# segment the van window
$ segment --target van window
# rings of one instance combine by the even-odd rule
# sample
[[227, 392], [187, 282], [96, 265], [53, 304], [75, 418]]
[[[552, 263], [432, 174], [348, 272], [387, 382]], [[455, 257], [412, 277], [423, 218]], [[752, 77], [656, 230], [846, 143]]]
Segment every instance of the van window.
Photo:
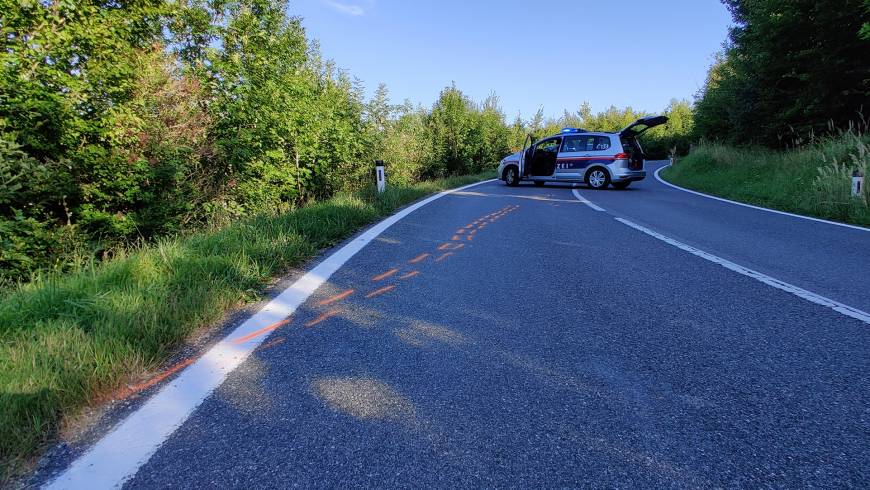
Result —
[[584, 152], [601, 151], [609, 149], [611, 145], [610, 138], [606, 136], [592, 135], [578, 135], [576, 136], [569, 136], [565, 138], [565, 142], [562, 148], [561, 152]]
[[553, 138], [555, 139], [546, 140], [538, 144], [535, 151], [541, 152], [539, 151], [557, 153], [561, 142], [561, 138]]

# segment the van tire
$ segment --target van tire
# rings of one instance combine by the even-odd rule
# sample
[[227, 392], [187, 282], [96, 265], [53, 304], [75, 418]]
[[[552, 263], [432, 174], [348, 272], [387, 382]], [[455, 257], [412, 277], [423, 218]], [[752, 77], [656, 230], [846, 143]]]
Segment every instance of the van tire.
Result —
[[586, 172], [585, 179], [586, 184], [591, 188], [595, 190], [600, 190], [605, 189], [610, 185], [611, 179], [608, 171], [600, 167], [595, 167]]
[[629, 187], [631, 183], [631, 181], [625, 181], [621, 182], [616, 182], [612, 183], [612, 185], [615, 189], [619, 190], [623, 190]]
[[518, 186], [520, 180], [517, 166], [508, 166], [504, 171], [502, 178], [505, 182], [507, 186]]

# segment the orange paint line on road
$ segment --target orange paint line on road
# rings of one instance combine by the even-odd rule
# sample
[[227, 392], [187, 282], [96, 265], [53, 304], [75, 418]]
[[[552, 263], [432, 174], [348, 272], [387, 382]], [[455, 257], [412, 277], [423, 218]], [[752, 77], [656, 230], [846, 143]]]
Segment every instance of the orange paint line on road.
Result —
[[460, 229], [455, 232], [457, 234], [461, 234], [465, 233], [466, 230], [463, 228]]
[[328, 298], [318, 303], [318, 306], [326, 306], [346, 298], [355, 292], [354, 288], [346, 291]]
[[450, 243], [445, 243], [438, 247], [438, 250], [445, 250], [450, 248], [454, 245]]
[[418, 271], [413, 271], [399, 277], [401, 278], [398, 279], [405, 280], [406, 280], [416, 276], [420, 274], [420, 272]]
[[197, 358], [191, 358], [180, 362], [174, 365], [165, 371], [145, 382], [119, 390], [119, 391], [112, 395], [112, 399], [121, 400], [147, 389], [157, 384], [195, 362]]
[[466, 237], [468, 241], [473, 241], [474, 237], [474, 235], [469, 235]]
[[396, 287], [395, 285], [391, 285], [376, 290], [370, 293], [365, 297], [368, 298], [372, 298], [386, 293], [395, 289]]
[[469, 229], [474, 228], [475, 224], [473, 223], [471, 224], [469, 224], [464, 227], [465, 229]]
[[470, 235], [474, 235], [479, 231], [477, 230], [473, 230], [468, 234]]
[[241, 344], [247, 341], [260, 336], [266, 333], [270, 332], [290, 323], [289, 319], [285, 319], [280, 321], [244, 336], [237, 339], [233, 341], [233, 344]]
[[451, 240], [456, 241], [462, 240], [460, 239], [462, 238], [458, 235], [454, 235], [451, 239]]
[[336, 308], [323, 313], [316, 318], [310, 321], [303, 326], [306, 328], [310, 328], [318, 324], [323, 322], [332, 317], [340, 313], [340, 310]]
[[256, 349], [258, 351], [265, 350], [280, 344], [284, 343], [287, 339], [283, 337], [280, 338], [276, 339], [260, 346]]
[[455, 244], [451, 249], [452, 250], [458, 250], [464, 247], [466, 245], [462, 243], [457, 243], [459, 244]]
[[440, 262], [450, 256], [455, 254], [452, 252], [447, 252], [438, 257], [435, 261], [438, 262]]
[[373, 277], [372, 280], [377, 282], [387, 278], [397, 273], [399, 269], [393, 268], [379, 275]]
[[428, 253], [424, 253], [410, 260], [409, 263], [414, 264], [418, 263], [424, 260], [431, 255]]

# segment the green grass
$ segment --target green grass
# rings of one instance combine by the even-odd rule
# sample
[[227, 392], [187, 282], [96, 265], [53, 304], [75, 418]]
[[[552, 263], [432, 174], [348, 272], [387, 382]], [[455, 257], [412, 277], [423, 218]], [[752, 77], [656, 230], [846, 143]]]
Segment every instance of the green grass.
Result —
[[162, 363], [195, 329], [217, 324], [229, 310], [259, 298], [260, 291], [275, 277], [312, 257], [320, 250], [342, 240], [366, 224], [428, 194], [491, 177], [485, 174], [426, 182], [406, 187], [391, 187], [381, 196], [372, 191], [351, 195], [343, 195], [277, 216], [253, 217], [218, 230], [164, 240], [72, 274], [44, 276], [0, 293], [0, 466], [0, 482], [24, 469], [41, 448], [55, 439], [62, 418], [75, 415], [98, 399]]
[[863, 169], [865, 175], [870, 175], [870, 137], [853, 133], [847, 133], [810, 146], [786, 151], [777, 151], [755, 148], [738, 148], [715, 144], [707, 144], [696, 148], [674, 166], [662, 171], [662, 177], [669, 182], [694, 190], [729, 199], [794, 213], [870, 227], [870, 194], [866, 187], [863, 199], [854, 199], [850, 196], [852, 171], [857, 168]]

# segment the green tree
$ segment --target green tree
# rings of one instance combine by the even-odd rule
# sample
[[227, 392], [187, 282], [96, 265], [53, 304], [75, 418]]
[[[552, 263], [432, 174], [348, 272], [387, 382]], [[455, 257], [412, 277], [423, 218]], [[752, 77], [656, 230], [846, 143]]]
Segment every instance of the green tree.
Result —
[[467, 147], [467, 142], [473, 128], [471, 119], [472, 103], [454, 84], [442, 90], [438, 99], [433, 106], [429, 118], [429, 128], [432, 139], [432, 158], [428, 176], [437, 176], [467, 172], [471, 165], [472, 159]]
[[699, 135], [706, 138], [745, 143], [758, 142], [774, 145], [786, 145], [806, 134], [824, 132], [831, 121], [835, 127], [843, 127], [855, 119], [870, 95], [870, 66], [867, 62], [870, 40], [858, 34], [870, 18], [866, 0], [724, 0], [736, 23], [730, 34], [730, 42], [723, 59], [717, 60], [697, 103]]

